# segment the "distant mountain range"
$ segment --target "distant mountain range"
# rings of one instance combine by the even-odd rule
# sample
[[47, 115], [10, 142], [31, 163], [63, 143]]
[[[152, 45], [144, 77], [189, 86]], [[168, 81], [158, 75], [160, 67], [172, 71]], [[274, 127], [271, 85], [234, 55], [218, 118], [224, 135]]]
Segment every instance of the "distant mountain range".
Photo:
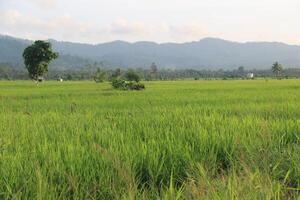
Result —
[[[152, 42], [142, 42], [130, 43], [122, 41], [117, 41], [95, 45], [66, 42], [61, 42], [54, 40], [49, 40], [52, 44], [54, 49], [62, 56], [51, 65], [60, 68], [75, 68], [82, 67], [89, 63], [96, 62], [101, 62], [108, 67], [117, 67], [148, 68], [154, 61], [160, 68], [174, 68], [215, 69], [230, 69], [242, 66], [249, 68], [264, 69], [269, 68], [276, 60], [286, 67], [300, 67], [300, 46], [274, 42], [252, 42], [242, 43], [234, 42], [213, 38], [206, 38], [196, 42], [182, 43], [166, 43], [160, 44]], [[0, 35], [0, 63], [22, 64], [22, 53], [25, 47], [33, 41]]]

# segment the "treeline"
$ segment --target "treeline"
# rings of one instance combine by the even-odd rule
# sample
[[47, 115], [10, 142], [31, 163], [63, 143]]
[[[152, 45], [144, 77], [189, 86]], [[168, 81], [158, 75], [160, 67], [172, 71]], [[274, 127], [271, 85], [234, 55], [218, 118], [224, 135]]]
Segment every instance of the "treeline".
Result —
[[[248, 73], [253, 73], [255, 78], [259, 78], [274, 77], [274, 73], [271, 69], [263, 70], [255, 70], [257, 69], [250, 70], [240, 67], [236, 69], [230, 70], [226, 70], [222, 69], [214, 70], [203, 69], [199, 70], [191, 69], [159, 69], [154, 63], [149, 69], [145, 69], [139, 68], [133, 70], [138, 73], [143, 80], [168, 80], [191, 79], [246, 79]], [[124, 72], [128, 71], [128, 69], [114, 69], [104, 68], [100, 65], [94, 64], [92, 65], [87, 65], [86, 67], [77, 69], [60, 69], [50, 68], [48, 73], [45, 75], [45, 79], [51, 80], [55, 80], [61, 78], [65, 80], [93, 80], [98, 69], [100, 69], [106, 73], [106, 78], [109, 79], [114, 75], [117, 70]], [[24, 67], [20, 66], [11, 66], [10, 64], [2, 63], [0, 66], [0, 80], [29, 80], [28, 72]], [[287, 68], [282, 70], [282, 78], [296, 78], [300, 77], [300, 69], [294, 68]]]

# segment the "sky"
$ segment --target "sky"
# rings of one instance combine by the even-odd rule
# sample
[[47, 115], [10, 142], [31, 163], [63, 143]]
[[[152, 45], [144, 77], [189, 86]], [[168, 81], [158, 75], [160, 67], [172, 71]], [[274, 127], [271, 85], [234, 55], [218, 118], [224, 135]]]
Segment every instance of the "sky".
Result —
[[181, 42], [197, 41], [206, 37], [215, 37], [238, 42], [255, 41], [275, 41], [300, 45], [300, 0], [294, 0], [0, 0], [0, 34], [30, 39], [49, 39], [96, 44], [116, 40], [122, 40], [131, 42], [142, 41], [152, 41], [160, 43], [167, 42]]

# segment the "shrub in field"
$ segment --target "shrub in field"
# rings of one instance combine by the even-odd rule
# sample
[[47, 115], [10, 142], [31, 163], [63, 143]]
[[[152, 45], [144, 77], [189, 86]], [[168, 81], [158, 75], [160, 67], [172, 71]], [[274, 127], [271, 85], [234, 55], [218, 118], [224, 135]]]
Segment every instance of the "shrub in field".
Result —
[[126, 85], [127, 89], [132, 90], [144, 90], [145, 88], [144, 84], [136, 82], [127, 82]]
[[123, 90], [141, 90], [145, 89], [145, 88], [144, 84], [132, 81], [130, 81], [128, 82], [123, 79], [119, 78], [117, 78], [113, 80], [112, 83], [113, 88]]
[[139, 74], [132, 70], [128, 70], [124, 76], [119, 75], [118, 77], [114, 77], [112, 80], [112, 84], [113, 88], [117, 89], [126, 90], [141, 90], [145, 89], [145, 88], [144, 84], [140, 83], [141, 78], [140, 78]]
[[126, 81], [120, 78], [115, 78], [112, 80], [112, 84], [113, 88], [118, 89], [126, 90]]

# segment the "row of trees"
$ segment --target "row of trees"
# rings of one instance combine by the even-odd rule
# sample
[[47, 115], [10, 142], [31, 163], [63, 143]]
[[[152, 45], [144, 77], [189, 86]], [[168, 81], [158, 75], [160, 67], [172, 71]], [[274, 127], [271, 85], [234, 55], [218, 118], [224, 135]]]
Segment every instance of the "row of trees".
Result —
[[[173, 80], [193, 78], [196, 79], [221, 79], [219, 78], [228, 79], [244, 79], [248, 78], [248, 74], [251, 73], [255, 74], [255, 77], [262, 78], [272, 77], [273, 76], [278, 79], [287, 78], [296, 78], [300, 77], [300, 69], [283, 69], [282, 65], [277, 62], [275, 62], [269, 70], [246, 70], [243, 66], [236, 69], [230, 70], [225, 70], [221, 69], [217, 70], [209, 70], [203, 69], [205, 70], [183, 69], [160, 69], [160, 71], [154, 62], [149, 69], [137, 69], [133, 70], [131, 69], [126, 71], [132, 72], [134, 72], [139, 75], [139, 77], [147, 81], [154, 80]], [[102, 70], [101, 71], [99, 67], [96, 71], [96, 77], [100, 77], [103, 79], [107, 79], [109, 80], [117, 74], [127, 73], [123, 71], [119, 68], [114, 71], [112, 70]]]
[[[255, 77], [262, 78], [268, 77], [283, 78], [295, 78], [300, 77], [300, 69], [294, 68], [288, 68], [280, 70], [280, 74], [270, 69], [264, 70], [247, 70], [241, 67], [240, 69], [226, 70], [222, 69], [214, 70], [202, 69], [204, 70], [184, 69], [158, 69], [154, 76], [150, 69], [135, 69], [133, 70], [139, 74], [141, 79], [149, 81], [152, 80], [174, 80], [191, 78], [194, 79], [245, 79], [250, 72], [254, 73]], [[55, 80], [59, 78], [66, 80], [93, 80], [97, 81], [94, 76], [101, 77], [96, 79], [110, 80], [112, 75], [115, 73], [115, 69], [108, 69], [102, 68], [99, 66], [91, 71], [85, 68], [77, 69], [56, 69], [50, 68], [48, 72], [44, 75], [45, 79], [50, 80]], [[28, 72], [25, 67], [16, 67], [6, 63], [0, 63], [0, 80], [25, 80], [29, 79]], [[128, 70], [124, 69], [120, 72], [124, 73]]]

